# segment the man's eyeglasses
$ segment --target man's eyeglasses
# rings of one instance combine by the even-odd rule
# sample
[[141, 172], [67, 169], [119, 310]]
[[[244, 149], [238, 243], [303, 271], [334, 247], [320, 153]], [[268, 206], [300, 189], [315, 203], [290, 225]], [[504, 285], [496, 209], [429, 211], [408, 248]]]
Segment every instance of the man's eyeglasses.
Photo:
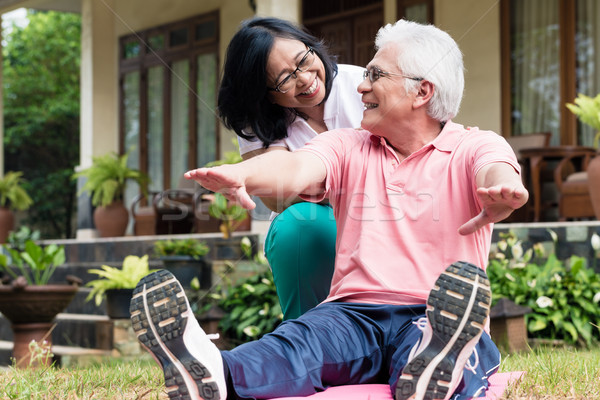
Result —
[[364, 71], [363, 78], [365, 79], [369, 78], [370, 82], [372, 83], [378, 80], [382, 76], [399, 76], [403, 77], [407, 79], [418, 81], [423, 81], [425, 78], [417, 77], [413, 77], [402, 74], [387, 72], [383, 71], [376, 67], [372, 67]]
[[278, 92], [283, 94], [287, 92], [292, 89], [295, 85], [295, 79], [297, 79], [297, 72], [306, 72], [313, 64], [315, 60], [315, 56], [314, 51], [310, 46], [307, 51], [301, 59], [294, 71], [286, 76], [277, 84], [275, 88], [266, 88], [269, 90]]

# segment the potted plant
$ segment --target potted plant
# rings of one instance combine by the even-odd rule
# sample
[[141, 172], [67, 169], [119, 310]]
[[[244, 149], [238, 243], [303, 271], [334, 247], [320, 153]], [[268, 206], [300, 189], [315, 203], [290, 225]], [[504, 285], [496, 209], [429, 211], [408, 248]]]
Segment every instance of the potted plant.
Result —
[[3, 178], [0, 178], [0, 243], [5, 243], [8, 237], [10, 231], [14, 230], [14, 210], [22, 211], [27, 209], [34, 203], [22, 185], [24, 181], [22, 177], [22, 172], [18, 172], [10, 171], [5, 174]]
[[[209, 216], [219, 221], [219, 229], [223, 236], [226, 240], [230, 239], [232, 232], [240, 230], [249, 231], [251, 228], [250, 224], [251, 222], [249, 213], [244, 209], [237, 205], [231, 205], [225, 197], [218, 192], [213, 194], [203, 195], [203, 198], [209, 200], [210, 204], [208, 208], [208, 212]], [[241, 162], [242, 158], [239, 153], [239, 146], [238, 142], [235, 138], [231, 140], [236, 150], [224, 152], [224, 159], [218, 160], [205, 164], [205, 167], [212, 167], [227, 164], [235, 164]]]
[[129, 318], [129, 305], [133, 292], [139, 280], [148, 274], [156, 270], [149, 270], [148, 255], [141, 257], [132, 255], [125, 257], [121, 269], [102, 264], [101, 269], [90, 269], [89, 273], [98, 275], [100, 279], [92, 280], [85, 285], [92, 288], [86, 299], [88, 301], [94, 298], [96, 306], [100, 306], [103, 300], [106, 300], [106, 305], [107, 315], [113, 319], [125, 319]]
[[[24, 360], [30, 357], [29, 343], [33, 340], [39, 342], [46, 341], [51, 347], [51, 338], [50, 334], [55, 316], [60, 312], [65, 309], [77, 292], [80, 281], [74, 279], [68, 284], [51, 284], [50, 280], [57, 267], [65, 262], [65, 254], [64, 247], [53, 244], [43, 247], [37, 244], [32, 240], [25, 240], [21, 248], [17, 240], [12, 244], [2, 246], [3, 252], [0, 256], [0, 270], [5, 275], [0, 286], [0, 312], [11, 322], [14, 336], [13, 355], [19, 365]], [[48, 359], [41, 361], [48, 363]], [[9, 235], [9, 244], [12, 239]]]
[[214, 193], [209, 210], [209, 214], [213, 217], [219, 219], [221, 222], [219, 228], [225, 239], [229, 239], [234, 231], [238, 230], [243, 223], [248, 219], [248, 213], [244, 208], [238, 205], [233, 205], [220, 193]]
[[173, 273], [175, 277], [179, 280], [183, 287], [190, 287], [191, 281], [195, 278], [199, 279], [201, 289], [209, 289], [212, 285], [212, 267], [206, 261], [204, 257], [210, 250], [206, 242], [190, 238], [178, 239], [155, 241], [154, 245], [154, 254], [163, 261], [164, 267]]
[[94, 157], [92, 166], [74, 174], [74, 178], [83, 177], [87, 178], [81, 190], [90, 192], [92, 205], [96, 207], [94, 211], [94, 223], [101, 237], [124, 236], [128, 224], [129, 214], [123, 203], [126, 185], [129, 180], [138, 183], [143, 194], [147, 196], [147, 188], [149, 181], [148, 175], [138, 170], [128, 167], [127, 162], [129, 153], [120, 156], [115, 153], [110, 153], [102, 156]]
[[[592, 98], [580, 93], [574, 101], [574, 104], [566, 103], [567, 108], [575, 114], [581, 122], [590, 126], [596, 131], [593, 142], [593, 146], [598, 150], [600, 139], [600, 94]], [[596, 155], [589, 164], [587, 170], [590, 196], [596, 218], [600, 220], [600, 185], [597, 184], [600, 182], [600, 157], [598, 151]]]
[[[232, 232], [238, 230], [245, 221], [249, 221], [249, 216], [246, 210], [238, 205], [232, 204], [220, 193], [215, 193], [211, 199], [211, 203], [209, 207], [209, 215], [221, 221], [219, 227], [224, 239], [215, 241], [215, 259], [241, 259], [244, 255], [240, 246], [240, 238], [232, 238]], [[249, 225], [243, 228], [249, 230]]]

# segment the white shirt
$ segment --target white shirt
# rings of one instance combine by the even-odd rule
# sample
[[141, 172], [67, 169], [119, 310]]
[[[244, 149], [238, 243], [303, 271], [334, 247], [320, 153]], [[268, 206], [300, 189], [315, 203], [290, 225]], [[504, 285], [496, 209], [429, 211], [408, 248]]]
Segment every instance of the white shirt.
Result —
[[[338, 73], [334, 79], [330, 94], [324, 105], [324, 121], [328, 130], [340, 128], [359, 128], [362, 119], [364, 107], [357, 89], [358, 85], [363, 81], [364, 68], [352, 65], [338, 64]], [[291, 151], [301, 148], [309, 141], [318, 135], [303, 118], [297, 116], [287, 129], [288, 136], [281, 140], [274, 142], [269, 146], [284, 147]], [[238, 141], [240, 148], [240, 155], [263, 148], [263, 143], [259, 140], [251, 141], [238, 137]], [[245, 130], [243, 134], [250, 134]]]

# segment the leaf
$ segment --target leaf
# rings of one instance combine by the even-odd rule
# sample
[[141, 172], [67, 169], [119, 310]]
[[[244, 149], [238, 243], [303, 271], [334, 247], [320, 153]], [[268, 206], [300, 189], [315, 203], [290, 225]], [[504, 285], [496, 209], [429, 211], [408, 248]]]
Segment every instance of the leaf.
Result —
[[559, 311], [555, 311], [548, 316], [549, 320], [552, 321], [555, 326], [560, 327], [562, 323], [563, 319], [563, 316], [561, 312]]
[[529, 331], [532, 332], [540, 331], [546, 328], [547, 324], [546, 321], [545, 321], [538, 317], [534, 315], [532, 320], [529, 321], [528, 328]]
[[579, 336], [577, 330], [573, 324], [571, 322], [565, 321], [563, 324], [562, 328], [570, 334], [572, 341], [572, 342], [576, 342]]

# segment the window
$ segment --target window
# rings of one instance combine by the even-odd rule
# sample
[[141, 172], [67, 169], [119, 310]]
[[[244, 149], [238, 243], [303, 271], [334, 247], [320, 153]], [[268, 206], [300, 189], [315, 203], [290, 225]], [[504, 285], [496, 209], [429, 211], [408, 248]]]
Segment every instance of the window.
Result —
[[398, 19], [404, 19], [424, 24], [434, 24], [433, 7], [433, 0], [397, 0], [397, 7]]
[[600, 32], [598, 28], [600, 21], [600, 4], [593, 0], [502, 0], [502, 78], [503, 102], [502, 113], [503, 131], [506, 136], [546, 131], [552, 132], [551, 145], [592, 145], [593, 135], [592, 129], [578, 122], [574, 115], [565, 107], [565, 103], [573, 101], [578, 92], [594, 97], [600, 90]]
[[302, 1], [303, 25], [316, 36], [324, 39], [332, 55], [336, 55], [339, 63], [351, 64], [365, 66], [374, 57], [374, 41], [376, 32], [383, 25], [383, 2], [379, 0], [337, 0], [333, 1], [313, 0]]
[[[339, 63], [351, 64], [365, 67], [375, 54], [374, 45], [376, 33], [383, 24], [383, 0], [333, 0], [329, 1], [317, 0], [303, 0], [302, 5], [303, 25], [316, 36], [324, 39], [330, 50], [331, 54], [336, 55]], [[433, 0], [397, 0], [397, 19], [403, 18], [422, 23], [433, 23]]]
[[[157, 191], [180, 186], [185, 171], [205, 164], [216, 159], [218, 144], [218, 120], [215, 112], [217, 84], [218, 13], [210, 13], [120, 38], [120, 140], [122, 152], [130, 152], [129, 164], [149, 174], [151, 181], [150, 190]], [[128, 187], [127, 199], [131, 199], [139, 189]]]

